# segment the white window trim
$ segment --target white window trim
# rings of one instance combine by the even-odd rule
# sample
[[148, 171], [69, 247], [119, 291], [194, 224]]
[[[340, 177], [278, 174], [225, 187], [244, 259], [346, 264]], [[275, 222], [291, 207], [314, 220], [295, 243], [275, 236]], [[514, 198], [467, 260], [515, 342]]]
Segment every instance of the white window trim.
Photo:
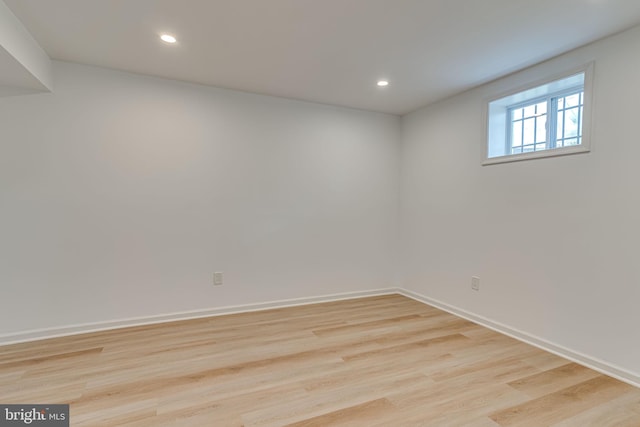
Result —
[[[484, 133], [482, 155], [482, 166], [503, 163], [507, 163], [540, 158], [553, 157], [590, 152], [591, 150], [591, 131], [593, 100], [593, 85], [594, 61], [590, 63], [571, 69], [565, 71], [546, 78], [514, 87], [485, 99], [484, 106]], [[495, 157], [489, 157], [489, 104], [494, 101], [540, 86], [574, 75], [584, 72], [584, 102], [582, 122], [582, 141], [581, 145], [517, 154], [511, 154]]]

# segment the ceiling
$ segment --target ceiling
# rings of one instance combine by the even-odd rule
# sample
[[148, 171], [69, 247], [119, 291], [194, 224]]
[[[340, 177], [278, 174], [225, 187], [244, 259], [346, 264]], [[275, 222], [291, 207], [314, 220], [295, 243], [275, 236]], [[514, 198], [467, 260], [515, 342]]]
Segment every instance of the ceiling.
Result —
[[[640, 0], [240, 0], [3, 0], [51, 58], [94, 65], [238, 90], [397, 114], [405, 113], [640, 23]], [[170, 46], [158, 40], [162, 32], [174, 34], [179, 42]], [[382, 78], [390, 80], [388, 88], [378, 88], [375, 81]]]

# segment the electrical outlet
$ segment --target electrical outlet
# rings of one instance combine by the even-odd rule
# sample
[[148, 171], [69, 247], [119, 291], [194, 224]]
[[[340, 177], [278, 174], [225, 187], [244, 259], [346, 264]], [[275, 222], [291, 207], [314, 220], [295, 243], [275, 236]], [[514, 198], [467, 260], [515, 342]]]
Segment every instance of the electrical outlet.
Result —
[[216, 286], [222, 285], [223, 283], [223, 272], [215, 272], [213, 276], [213, 284]]
[[471, 286], [472, 290], [479, 291], [480, 289], [480, 280], [478, 277], [474, 276], [473, 276], [471, 280]]

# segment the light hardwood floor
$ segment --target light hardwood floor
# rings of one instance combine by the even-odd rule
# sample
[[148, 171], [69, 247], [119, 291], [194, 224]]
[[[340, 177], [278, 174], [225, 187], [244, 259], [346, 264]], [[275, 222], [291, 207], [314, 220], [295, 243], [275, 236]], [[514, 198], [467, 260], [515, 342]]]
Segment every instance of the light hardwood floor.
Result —
[[368, 426], [536, 426], [580, 427], [640, 426], [640, 390], [636, 388], [441, 311], [399, 295], [392, 295], [137, 327], [0, 347], [0, 403], [71, 403], [71, 426]]

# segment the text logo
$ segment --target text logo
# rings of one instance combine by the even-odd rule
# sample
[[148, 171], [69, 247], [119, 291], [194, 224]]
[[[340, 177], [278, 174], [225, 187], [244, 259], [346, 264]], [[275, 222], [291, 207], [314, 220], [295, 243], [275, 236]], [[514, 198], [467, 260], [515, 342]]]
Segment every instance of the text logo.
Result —
[[41, 404], [7, 405], [0, 404], [0, 427], [11, 426], [26, 426], [57, 427], [69, 427], [69, 405], [45, 405]]

